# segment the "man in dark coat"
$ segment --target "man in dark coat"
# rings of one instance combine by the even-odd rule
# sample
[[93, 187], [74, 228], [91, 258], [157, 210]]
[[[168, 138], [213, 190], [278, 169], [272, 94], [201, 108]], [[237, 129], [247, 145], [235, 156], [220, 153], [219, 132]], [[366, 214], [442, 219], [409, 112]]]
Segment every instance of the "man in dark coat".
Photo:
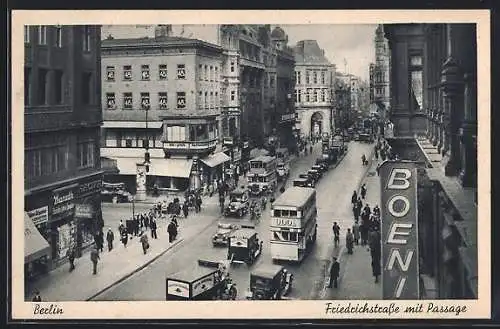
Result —
[[188, 205], [187, 204], [187, 200], [183, 203], [182, 207], [182, 211], [183, 211], [184, 218], [187, 218], [189, 213]]
[[332, 288], [332, 283], [334, 288], [338, 288], [338, 281], [340, 269], [340, 265], [336, 257], [333, 257], [332, 262], [332, 264], [330, 268], [330, 279], [329, 283], [328, 288]]
[[353, 193], [351, 198], [351, 202], [354, 206], [358, 203], [357, 202], [358, 197], [356, 191], [353, 191]]
[[113, 248], [114, 235], [113, 231], [109, 227], [106, 238], [108, 247], [108, 251], [111, 251]]
[[177, 233], [177, 228], [173, 221], [171, 221], [168, 226], [167, 229], [168, 234], [169, 238], [169, 242], [172, 243], [174, 240]]
[[152, 219], [150, 223], [151, 232], [151, 236], [153, 239], [157, 239], [157, 224], [155, 219]]
[[372, 273], [375, 278], [375, 283], [378, 283], [379, 281], [379, 277], [381, 273], [380, 258], [372, 258], [372, 264], [371, 262], [372, 269]]
[[98, 230], [94, 238], [95, 244], [98, 250], [102, 252], [103, 250], [103, 242], [104, 244], [103, 232], [100, 230]]
[[91, 260], [93, 264], [93, 273], [94, 275], [97, 274], [97, 265], [100, 258], [99, 253], [99, 251], [96, 246], [96, 248], [92, 249], [91, 254], [90, 253]]
[[361, 195], [362, 199], [366, 199], [365, 198], [367, 190], [366, 188], [366, 184], [363, 184], [361, 187]]
[[123, 228], [121, 231], [120, 235], [120, 239], [124, 246], [125, 247], [127, 246], [128, 238], [128, 232], [126, 228]]
[[334, 222], [332, 229], [333, 230], [334, 238], [334, 245], [337, 247], [339, 245], [340, 237], [340, 226], [336, 223], [338, 222]]
[[76, 255], [76, 251], [74, 246], [73, 245], [68, 249], [67, 254], [70, 265], [69, 271], [72, 272], [75, 268], [74, 262]]

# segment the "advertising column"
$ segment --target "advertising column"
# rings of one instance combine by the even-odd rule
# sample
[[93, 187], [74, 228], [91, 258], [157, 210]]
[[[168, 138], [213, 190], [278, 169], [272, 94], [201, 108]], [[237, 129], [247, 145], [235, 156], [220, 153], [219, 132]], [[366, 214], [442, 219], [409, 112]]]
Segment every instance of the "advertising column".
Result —
[[382, 265], [383, 299], [419, 299], [419, 271], [417, 203], [417, 172], [415, 162], [387, 161], [380, 166], [381, 190], [381, 197], [382, 205], [381, 209]]
[[139, 201], [142, 201], [146, 199], [146, 170], [145, 165], [141, 163], [137, 163], [136, 165], [137, 170], [136, 179], [136, 195], [135, 199]]

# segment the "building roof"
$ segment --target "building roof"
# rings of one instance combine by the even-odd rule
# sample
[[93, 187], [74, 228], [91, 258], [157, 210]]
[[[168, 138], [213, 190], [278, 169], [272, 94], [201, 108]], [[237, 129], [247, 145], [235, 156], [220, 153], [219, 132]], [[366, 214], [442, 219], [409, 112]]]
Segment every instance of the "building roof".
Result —
[[278, 197], [273, 204], [273, 208], [275, 205], [280, 206], [301, 206], [307, 202], [311, 195], [315, 193], [315, 189], [311, 188], [299, 187], [290, 187], [285, 190], [285, 192]]
[[294, 48], [294, 52], [295, 60], [297, 64], [304, 63], [318, 64], [331, 65], [331, 64], [325, 56], [324, 50], [320, 48], [316, 40], [303, 40], [298, 42]]
[[201, 40], [181, 37], [171, 36], [163, 36], [154, 38], [145, 37], [141, 38], [107, 39], [101, 41], [101, 48], [104, 49], [108, 48], [143, 47], [168, 47], [191, 46], [200, 46], [209, 47], [222, 50], [220, 46], [206, 42]]
[[256, 269], [251, 272], [251, 275], [270, 278], [274, 278], [274, 277], [277, 273], [283, 269], [283, 266], [272, 264], [260, 264]]

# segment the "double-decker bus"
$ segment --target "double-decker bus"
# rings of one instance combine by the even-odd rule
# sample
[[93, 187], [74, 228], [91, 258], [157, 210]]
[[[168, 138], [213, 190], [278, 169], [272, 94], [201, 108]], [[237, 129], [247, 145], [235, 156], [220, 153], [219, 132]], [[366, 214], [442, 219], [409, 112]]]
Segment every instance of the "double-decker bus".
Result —
[[277, 161], [276, 157], [261, 155], [249, 161], [249, 170], [247, 175], [249, 190], [252, 195], [259, 195], [263, 192], [275, 189], [277, 184]]
[[300, 262], [305, 257], [316, 241], [317, 235], [317, 221], [316, 192], [313, 188], [293, 186], [289, 188], [275, 200], [271, 207], [270, 243], [271, 247], [272, 260], [283, 260]]

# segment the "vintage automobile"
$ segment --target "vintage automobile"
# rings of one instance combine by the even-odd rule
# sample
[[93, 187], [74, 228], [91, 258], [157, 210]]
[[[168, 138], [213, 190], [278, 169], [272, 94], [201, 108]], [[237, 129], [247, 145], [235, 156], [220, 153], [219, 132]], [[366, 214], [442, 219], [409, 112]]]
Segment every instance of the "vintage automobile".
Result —
[[322, 167], [322, 171], [325, 172], [329, 170], [329, 166], [328, 159], [321, 157], [322, 158], [317, 158], [315, 164]]
[[315, 182], [316, 183], [320, 180], [321, 176], [321, 173], [317, 170], [313, 169], [309, 169], [311, 170], [308, 170], [308, 175], [310, 175]]
[[299, 174], [299, 178], [307, 179], [309, 181], [310, 187], [312, 187], [314, 188], [316, 184], [316, 182], [315, 178], [308, 173], [301, 173], [303, 174]]
[[104, 202], [120, 203], [125, 202], [131, 202], [134, 196], [126, 190], [125, 183], [111, 183], [103, 182], [101, 193], [101, 200]]
[[312, 166], [311, 169], [316, 170], [320, 173], [321, 176], [325, 171], [326, 173], [326, 171], [325, 167], [321, 165], [316, 164]]
[[217, 230], [212, 239], [212, 243], [214, 247], [217, 246], [227, 246], [229, 242], [229, 238], [232, 233], [238, 229], [239, 229], [239, 226], [233, 223], [223, 223], [219, 222], [217, 228]]
[[198, 260], [197, 264], [193, 267], [188, 268], [182, 271], [166, 277], [166, 300], [235, 300], [237, 296], [237, 291], [236, 284], [232, 282], [228, 270], [230, 265], [223, 261], [218, 261]]
[[302, 187], [314, 187], [314, 185], [310, 178], [301, 178], [299, 177], [293, 181], [293, 186]]
[[253, 183], [248, 185], [249, 193], [252, 196], [259, 196], [261, 195], [263, 191], [261, 189], [260, 185], [256, 183]]
[[277, 167], [277, 171], [278, 177], [281, 181], [282, 180], [289, 175], [290, 170], [289, 165], [283, 162], [278, 162]]
[[253, 300], [280, 300], [290, 292], [292, 288], [293, 278], [293, 274], [291, 273], [282, 266], [273, 264], [262, 264], [250, 273], [250, 286], [246, 293], [246, 299]]
[[249, 204], [249, 200], [248, 191], [243, 188], [238, 188], [230, 192], [229, 197], [229, 203], [226, 207], [224, 211], [224, 216], [237, 216], [240, 218], [244, 216], [248, 212]]
[[245, 263], [249, 265], [253, 264], [256, 259], [262, 252], [263, 242], [259, 238], [254, 226], [248, 225], [242, 225], [240, 229], [234, 232], [230, 235], [228, 248], [228, 252], [227, 259], [231, 261], [231, 263]]

